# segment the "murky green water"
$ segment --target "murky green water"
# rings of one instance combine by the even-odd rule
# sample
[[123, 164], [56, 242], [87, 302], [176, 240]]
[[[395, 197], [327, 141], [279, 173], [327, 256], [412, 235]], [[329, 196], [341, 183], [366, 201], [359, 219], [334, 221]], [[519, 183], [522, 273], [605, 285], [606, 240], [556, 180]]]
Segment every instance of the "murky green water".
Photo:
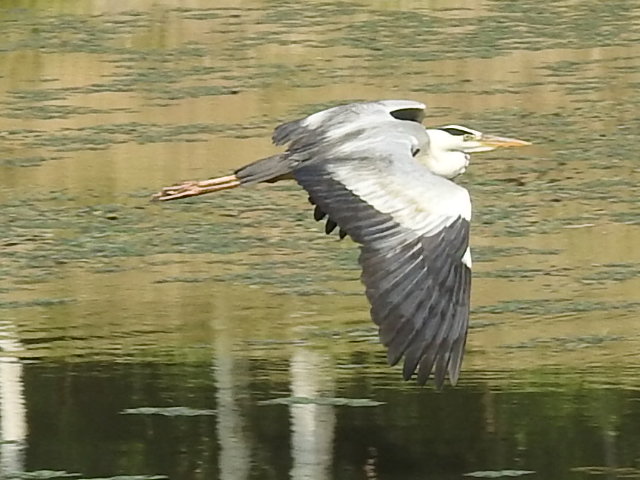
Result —
[[[640, 478], [639, 248], [640, 1], [306, 1], [5, 1], [0, 11], [0, 478], [240, 479], [404, 479], [524, 476], [528, 478]], [[463, 181], [474, 197], [475, 278], [471, 332], [460, 385], [439, 392], [402, 382], [399, 368], [388, 368], [359, 283], [355, 245], [326, 237], [312, 219], [305, 195], [292, 185], [259, 187], [175, 204], [150, 204], [149, 194], [175, 181], [218, 175], [274, 151], [268, 136], [277, 123], [345, 100], [412, 97], [430, 104], [429, 124], [455, 123], [534, 141], [534, 148], [477, 156]]]

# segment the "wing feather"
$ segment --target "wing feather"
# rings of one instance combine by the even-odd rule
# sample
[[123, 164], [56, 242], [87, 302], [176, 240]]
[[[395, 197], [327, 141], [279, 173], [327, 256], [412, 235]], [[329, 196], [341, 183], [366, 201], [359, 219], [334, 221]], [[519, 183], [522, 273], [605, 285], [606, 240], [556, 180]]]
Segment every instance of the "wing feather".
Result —
[[361, 245], [360, 263], [362, 267], [362, 278], [371, 307], [372, 320], [378, 325], [381, 341], [387, 347], [389, 363], [395, 364], [404, 356], [403, 376], [408, 379], [417, 371], [418, 383], [425, 383], [433, 371], [435, 385], [441, 388], [447, 375], [453, 384], [457, 381], [462, 360], [469, 315], [470, 270], [462, 260], [468, 247], [470, 204], [467, 191], [445, 179], [434, 175], [413, 159], [405, 144], [398, 143], [385, 149], [379, 145], [366, 156], [341, 157], [334, 154], [302, 165], [294, 171], [294, 176], [322, 211]]
[[316, 143], [319, 137], [332, 137], [344, 135], [350, 131], [359, 128], [361, 124], [368, 124], [379, 119], [391, 119], [406, 120], [420, 123], [424, 118], [426, 107], [423, 103], [406, 100], [384, 100], [373, 102], [358, 102], [334, 107], [317, 112], [304, 118], [285, 123], [277, 127], [274, 131], [272, 139], [275, 145], [294, 144], [298, 147], [308, 143]]

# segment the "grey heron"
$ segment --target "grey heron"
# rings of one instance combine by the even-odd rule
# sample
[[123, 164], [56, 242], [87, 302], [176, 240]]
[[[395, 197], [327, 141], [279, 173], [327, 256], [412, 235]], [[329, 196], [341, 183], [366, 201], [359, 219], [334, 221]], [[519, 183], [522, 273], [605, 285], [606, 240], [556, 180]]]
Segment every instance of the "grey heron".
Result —
[[388, 363], [394, 365], [404, 357], [403, 376], [406, 381], [417, 373], [418, 384], [425, 384], [432, 373], [436, 387], [441, 389], [447, 376], [454, 386], [459, 376], [469, 321], [471, 266], [469, 243], [471, 203], [468, 191], [450, 180], [466, 170], [472, 153], [488, 151], [501, 147], [530, 145], [525, 141], [485, 134], [459, 125], [428, 129], [422, 126], [426, 105], [405, 99], [347, 104], [327, 109], [277, 127], [272, 138], [275, 145], [287, 145], [285, 152], [258, 160], [236, 170], [232, 175], [196, 182], [187, 182], [165, 188], [153, 197], [158, 200], [167, 201], [258, 183], [293, 179], [308, 193], [316, 221], [326, 218], [326, 234], [338, 227], [341, 238], [347, 235], [360, 245], [361, 278], [370, 304], [372, 320], [378, 325], [381, 342], [386, 346]]

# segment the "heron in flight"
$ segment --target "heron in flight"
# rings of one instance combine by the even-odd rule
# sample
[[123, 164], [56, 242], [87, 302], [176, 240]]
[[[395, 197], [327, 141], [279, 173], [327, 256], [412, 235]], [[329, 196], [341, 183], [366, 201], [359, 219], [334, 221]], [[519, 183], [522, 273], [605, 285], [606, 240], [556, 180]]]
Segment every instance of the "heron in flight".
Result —
[[472, 153], [488, 151], [501, 147], [530, 145], [525, 141], [485, 134], [456, 124], [428, 130], [421, 124], [427, 107], [419, 102], [403, 100], [384, 100], [343, 105], [317, 112], [305, 118], [282, 124], [274, 130], [274, 145], [288, 145], [284, 152], [254, 162], [238, 169], [232, 175], [166, 187], [153, 197], [158, 200], [167, 201], [259, 183], [293, 179], [307, 191], [317, 221], [326, 218], [326, 232], [330, 233], [337, 227], [341, 238], [347, 235], [360, 245], [359, 262], [373, 321], [378, 325], [381, 342], [387, 347], [388, 362], [393, 366], [404, 357], [403, 376], [406, 381], [416, 373], [418, 384], [425, 384], [432, 373], [436, 387], [440, 390], [447, 376], [454, 386], [459, 376], [469, 321], [471, 266], [469, 243], [471, 203], [468, 191], [450, 180], [466, 170]]

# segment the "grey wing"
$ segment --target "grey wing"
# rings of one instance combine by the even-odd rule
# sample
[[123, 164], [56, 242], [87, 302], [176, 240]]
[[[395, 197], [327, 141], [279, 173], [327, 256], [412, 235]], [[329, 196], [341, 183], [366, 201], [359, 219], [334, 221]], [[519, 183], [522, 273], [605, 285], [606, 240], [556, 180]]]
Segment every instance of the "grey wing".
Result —
[[317, 205], [361, 246], [360, 263], [362, 267], [362, 278], [371, 307], [372, 318], [379, 327], [381, 341], [388, 349], [389, 364], [395, 364], [404, 356], [403, 376], [408, 380], [417, 370], [419, 383], [424, 385], [433, 370], [436, 387], [441, 388], [448, 373], [452, 385], [456, 383], [461, 366], [468, 323], [471, 274], [468, 244], [471, 207], [468, 192], [463, 188], [441, 177], [437, 177], [412, 159], [408, 147], [393, 146], [387, 149], [379, 148], [365, 156], [337, 157], [305, 164], [293, 172], [295, 177]]
[[290, 143], [299, 146], [319, 137], [330, 135], [341, 135], [353, 128], [357, 128], [363, 124], [369, 124], [392, 119], [405, 120], [421, 123], [425, 114], [426, 107], [423, 103], [407, 100], [384, 100], [373, 102], [360, 102], [342, 105], [317, 112], [307, 117], [280, 125], [275, 130], [272, 138], [275, 145], [282, 145]]

